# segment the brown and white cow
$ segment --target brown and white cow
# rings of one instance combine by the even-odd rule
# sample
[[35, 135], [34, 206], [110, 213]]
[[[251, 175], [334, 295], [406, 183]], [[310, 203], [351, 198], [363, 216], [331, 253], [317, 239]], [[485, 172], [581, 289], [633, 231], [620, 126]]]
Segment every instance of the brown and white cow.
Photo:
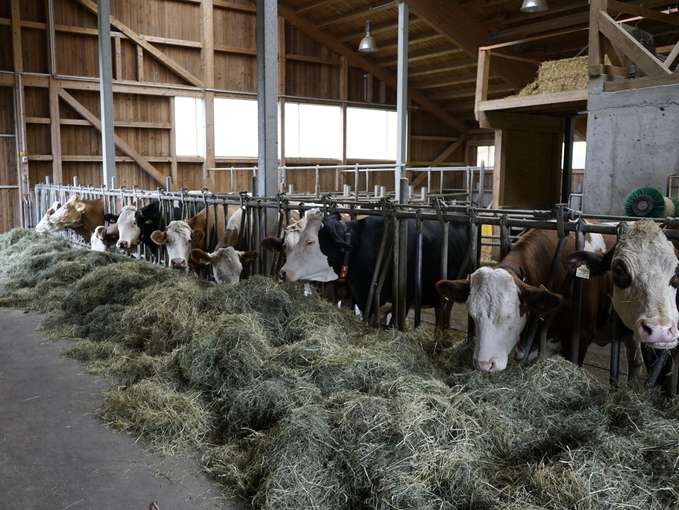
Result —
[[[555, 265], [555, 274], [551, 274], [552, 262], [558, 243], [557, 232], [531, 229], [521, 237], [502, 261], [495, 268], [483, 267], [474, 272], [469, 279], [439, 282], [436, 287], [441, 295], [457, 302], [467, 302], [470, 315], [474, 321], [476, 328], [474, 363], [481, 370], [487, 372], [501, 371], [506, 368], [511, 351], [517, 346], [528, 319], [528, 310], [542, 316], [555, 313], [548, 335], [559, 343], [564, 354], [568, 351], [572, 336], [574, 308], [569, 298], [570, 279], [568, 261], [575, 251], [574, 235], [570, 236], [564, 245], [559, 263]], [[580, 364], [583, 360], [587, 349], [592, 340], [603, 345], [609, 341], [610, 278], [592, 278], [583, 282], [582, 321], [580, 353]], [[614, 237], [588, 233], [586, 237], [586, 249], [588, 253], [601, 254], [614, 244]], [[636, 348], [628, 345], [628, 355], [635, 368], [641, 364]], [[550, 290], [545, 287], [551, 281]]]
[[61, 203], [59, 201], [55, 201], [47, 210], [41, 219], [35, 227], [35, 231], [39, 233], [48, 233], [54, 230], [53, 229], [48, 219], [61, 207]]
[[214, 279], [218, 283], [235, 283], [239, 281], [243, 263], [254, 259], [256, 254], [249, 252], [241, 252], [236, 250], [233, 245], [237, 244], [242, 214], [242, 209], [238, 208], [228, 221], [225, 229], [217, 229], [217, 247], [210, 253], [206, 242], [208, 230], [213, 229], [214, 221], [219, 225], [220, 217], [215, 218], [213, 213], [209, 214], [205, 209], [186, 221], [172, 221], [164, 231], [155, 231], [151, 234], [151, 238], [158, 246], [164, 246], [167, 251], [171, 267], [186, 270], [190, 268], [198, 273], [205, 264], [211, 266]]
[[673, 245], [666, 237], [661, 227], [651, 220], [641, 220], [628, 225], [621, 235], [616, 245], [604, 253], [595, 254], [583, 252], [574, 254], [571, 258], [572, 265], [586, 263], [592, 274], [602, 274], [610, 272], [613, 284], [612, 303], [624, 325], [632, 331], [636, 341], [658, 349], [672, 349], [679, 344], [677, 326], [679, 315], [676, 301], [679, 284], [679, 270], [677, 256]]
[[81, 236], [85, 241], [89, 243], [92, 235], [97, 227], [104, 224], [104, 199], [86, 200], [82, 199], [80, 194], [76, 193], [71, 198], [48, 217], [46, 222], [40, 221], [40, 232], [54, 232], [68, 229], [72, 230]]

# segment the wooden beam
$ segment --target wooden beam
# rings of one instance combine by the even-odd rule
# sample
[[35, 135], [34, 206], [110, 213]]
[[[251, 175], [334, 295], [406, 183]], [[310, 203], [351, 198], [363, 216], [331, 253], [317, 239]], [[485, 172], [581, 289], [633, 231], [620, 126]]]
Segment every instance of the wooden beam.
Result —
[[215, 167], [215, 140], [214, 117], [214, 103], [215, 95], [212, 91], [205, 94], [205, 128], [206, 156], [203, 165], [203, 173], [202, 177], [203, 187], [208, 187], [209, 183], [208, 169]]
[[285, 19], [279, 16], [278, 23], [278, 50], [279, 54], [278, 71], [278, 91], [279, 95], [285, 95], [286, 93], [287, 56], [286, 41], [286, 30]]
[[114, 49], [115, 71], [115, 80], [123, 80], [122, 67], [122, 55], [121, 38], [118, 36], [114, 36]]
[[626, 3], [621, 2], [617, 0], [608, 0], [608, 12], [613, 11], [614, 14], [625, 14], [637, 16], [647, 19], [664, 23], [676, 26], [679, 26], [679, 17], [675, 17], [670, 15], [647, 8], [645, 6]]
[[[457, 0], [409, 0], [410, 9], [418, 16], [424, 19], [436, 30], [462, 49], [469, 56], [473, 59], [478, 59], [478, 49], [490, 40], [490, 35], [482, 22], [473, 15], [468, 7], [461, 6]], [[499, 61], [494, 64], [494, 71], [510, 84], [518, 88], [523, 86], [534, 78], [537, 67], [528, 64], [512, 62]]]
[[136, 57], [137, 77], [137, 81], [142, 82], [144, 81], [144, 67], [143, 48], [140, 46], [136, 46]]
[[626, 56], [645, 73], [649, 76], [663, 76], [671, 73], [656, 57], [628, 32], [619, 25], [605, 12], [600, 11], [598, 18], [599, 29], [606, 37], [617, 51]]
[[61, 137], [60, 119], [59, 96], [59, 86], [53, 78], [50, 78], [49, 94], [50, 122], [51, 151], [52, 155], [52, 175], [53, 183], [58, 184], [63, 184], [62, 156]]
[[[203, 82], [173, 59], [154, 46], [129, 27], [113, 16], [110, 16], [111, 25], [137, 44], [161, 63], [183, 79], [192, 84], [199, 87], [204, 87]], [[91, 0], [74, 0], [91, 12], [97, 14], [97, 4]]]
[[475, 115], [477, 120], [483, 125], [479, 108], [480, 103], [488, 99], [488, 95], [490, 75], [490, 50], [479, 50], [475, 97]]
[[[348, 63], [366, 71], [393, 88], [396, 88], [396, 78], [394, 74], [378, 66], [345, 45], [326, 31], [321, 30], [312, 22], [296, 14], [294, 10], [280, 3], [278, 7], [279, 15], [284, 17], [287, 21], [304, 33], [322, 44], [332, 51], [345, 57]], [[410, 96], [411, 100], [421, 105], [426, 110], [452, 128], [459, 132], [463, 132], [467, 129], [466, 125], [447, 112], [438, 104], [431, 100], [415, 89], [410, 89]]]
[[232, 1], [226, 0], [212, 0], [215, 7], [242, 12], [255, 13], [255, 6], [253, 5], [238, 3]]
[[178, 169], [176, 149], [176, 130], [175, 115], [174, 98], [169, 98], [170, 120], [171, 125], [170, 136], [171, 179], [172, 181], [173, 189], [178, 189]]
[[670, 53], [666, 59], [664, 63], [665, 67], [669, 70], [671, 70], [679, 57], [679, 41], [673, 48]]
[[214, 36], [213, 13], [213, 0], [202, 0], [200, 9], [201, 29], [201, 70], [204, 83], [207, 88], [214, 88]]
[[[590, 20], [588, 53], [588, 65], [591, 70], [599, 68], [604, 65], [605, 59], [605, 50], [600, 32], [599, 21], [599, 13], [607, 10], [607, 0], [591, 0], [590, 5], [590, 12], [589, 16]], [[590, 70], [590, 76], [599, 76], [596, 72], [592, 73]]]
[[21, 19], [20, 0], [11, 0], [11, 29], [12, 37], [13, 63], [14, 71], [18, 73], [23, 73], [23, 55], [22, 46], [21, 23]]
[[[118, 136], [114, 134], [114, 140], [116, 147], [133, 159], [143, 170], [161, 184], [163, 184], [164, 175], [157, 170], [153, 165], [126, 142]], [[58, 93], [60, 97], [80, 115], [88, 121], [96, 130], [101, 131], [101, 123], [98, 118], [64, 89], [60, 88]]]

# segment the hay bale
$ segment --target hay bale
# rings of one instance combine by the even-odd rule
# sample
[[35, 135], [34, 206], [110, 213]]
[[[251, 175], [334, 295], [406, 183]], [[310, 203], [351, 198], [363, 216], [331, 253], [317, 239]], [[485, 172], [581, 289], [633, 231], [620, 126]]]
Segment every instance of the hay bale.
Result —
[[135, 434], [143, 438], [153, 447], [167, 454], [171, 454], [188, 447], [194, 447], [203, 444], [212, 427], [209, 410], [203, 402], [200, 393], [195, 391], [181, 392], [169, 385], [152, 381], [143, 381], [128, 387], [118, 388], [107, 391], [100, 413], [102, 418], [114, 428]]
[[521, 96], [536, 95], [540, 94], [561, 92], [575, 90], [585, 90], [588, 86], [589, 81], [588, 68], [588, 56], [551, 61], [547, 61], [540, 64], [536, 80], [525, 86], [517, 95]]

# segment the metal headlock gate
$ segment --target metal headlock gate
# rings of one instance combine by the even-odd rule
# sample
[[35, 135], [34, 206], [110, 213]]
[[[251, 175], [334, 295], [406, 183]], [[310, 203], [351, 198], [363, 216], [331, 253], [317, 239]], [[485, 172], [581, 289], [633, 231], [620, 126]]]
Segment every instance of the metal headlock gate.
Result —
[[[499, 246], [501, 258], [511, 249], [511, 229], [536, 229], [557, 231], [560, 240], [551, 267], [558, 263], [561, 250], [571, 232], [576, 234], [576, 250], [584, 250], [585, 234], [592, 233], [620, 236], [628, 223], [639, 218], [584, 214], [559, 203], [553, 210], [495, 209], [477, 207], [469, 203], [452, 203], [444, 197], [432, 197], [425, 202], [408, 198], [406, 185], [399, 204], [388, 198], [377, 199], [348, 197], [343, 195], [299, 196], [253, 197], [246, 193], [233, 194], [213, 193], [203, 190], [198, 192], [130, 189], [109, 190], [100, 188], [44, 184], [35, 187], [33, 202], [27, 205], [34, 226], [56, 200], [62, 203], [77, 192], [83, 199], [104, 199], [106, 214], [115, 216], [124, 205], [144, 206], [158, 200], [167, 225], [170, 212], [176, 205], [181, 207], [183, 219], [188, 219], [203, 209], [216, 210], [236, 206], [243, 210], [237, 249], [258, 252], [257, 262], [248, 273], [275, 276], [282, 264], [281, 257], [274, 257], [268, 268], [262, 250], [262, 242], [267, 233], [267, 217], [274, 218], [268, 232], [282, 238], [292, 212], [319, 209], [325, 214], [346, 212], [353, 218], [359, 216], [380, 216], [385, 218], [385, 231], [379, 247], [377, 264], [372, 279], [364, 320], [378, 323], [381, 306], [380, 298], [387, 276], [391, 272], [393, 326], [402, 329], [406, 327], [408, 272], [415, 267], [414, 312], [414, 325], [419, 327], [421, 320], [423, 225], [425, 221], [441, 222], [443, 234], [440, 279], [463, 278], [481, 266], [482, 226], [494, 226], [500, 234], [487, 245]], [[642, 351], [649, 376], [646, 384], [655, 385], [663, 375], [669, 392], [675, 395], [679, 381], [679, 349], [655, 351], [644, 345]], [[448, 275], [448, 227], [450, 223], [466, 224], [469, 241], [463, 264], [458, 274]], [[535, 345], [541, 357], [546, 356], [547, 336], [551, 317], [534, 316], [529, 319], [520, 343], [527, 357]], [[580, 338], [582, 314], [582, 279], [573, 277], [570, 285], [575, 308], [573, 337], [570, 345], [569, 360], [580, 363]], [[610, 382], [617, 385], [619, 377], [622, 328], [618, 316], [612, 311], [611, 316], [613, 334], [611, 339]], [[206, 250], [212, 251], [217, 243], [219, 227], [225, 231], [228, 215], [224, 214], [224, 224], [208, 226]], [[405, 222], [415, 220], [415, 261], [407, 260], [408, 231]], [[161, 249], [157, 258], [140, 246], [134, 256], [156, 264], [168, 265]], [[667, 239], [679, 241], [679, 230], [666, 230]], [[63, 234], [75, 244], [84, 244], [75, 234]], [[445, 318], [452, 304], [448, 303], [440, 313]], [[474, 324], [470, 319], [470, 339]]]

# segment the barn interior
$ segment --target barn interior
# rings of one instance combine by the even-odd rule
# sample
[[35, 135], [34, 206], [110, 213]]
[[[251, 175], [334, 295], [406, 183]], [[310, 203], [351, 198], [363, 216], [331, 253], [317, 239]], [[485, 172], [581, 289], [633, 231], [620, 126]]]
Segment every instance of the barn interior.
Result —
[[[441, 306], [428, 309], [421, 275], [427, 270], [425, 222], [440, 224], [443, 240], [434, 246], [448, 262], [449, 226], [465, 225], [463, 261], [449, 266], [436, 259], [437, 280], [469, 279], [479, 268], [496, 267], [528, 228], [556, 232], [559, 239], [553, 258], [548, 280], [536, 283], [550, 288], [562, 250], [583, 251], [600, 235], [620, 240], [632, 220], [649, 219], [677, 243], [679, 207], [679, 1], [663, 0], [0, 0], [0, 325], [9, 391], [0, 402], [15, 417], [0, 422], [0, 433], [18, 445], [0, 465], [0, 488], [21, 508], [132, 508], [384, 508], [679, 508], [679, 349], [643, 353], [645, 385], [634, 381], [616, 306], [606, 301], [606, 340], [581, 347], [583, 293], [590, 281], [590, 271], [568, 276], [566, 300], [574, 302], [572, 343], [564, 347], [548, 342], [549, 319], [532, 312], [516, 349], [529, 349], [503, 373], [481, 374], [472, 341], [480, 334], [465, 304], [443, 296]], [[291, 283], [285, 254], [269, 252], [264, 241], [290, 236], [291, 215], [318, 208], [325, 218], [338, 211], [354, 220], [377, 217], [394, 227], [368, 246], [378, 262], [367, 274], [371, 291], [364, 307], [348, 301], [328, 280]], [[124, 206], [140, 209], [157, 201], [165, 215], [179, 204], [181, 221], [206, 210], [205, 261], [217, 253], [229, 231], [228, 216], [240, 210], [235, 248], [243, 259], [239, 285], [224, 285], [207, 264], [193, 273], [191, 248], [182, 275], [170, 270], [175, 260], [163, 244], [125, 248], [106, 238]], [[32, 232], [74, 197], [103, 201], [102, 252], [76, 226], [52, 236]], [[97, 395], [79, 393], [79, 364], [59, 358], [63, 349], [99, 379], [82, 379]], [[39, 467], [40, 441], [53, 429], [73, 426], [85, 440], [56, 433], [44, 446], [44, 467]], [[51, 403], [36, 409], [24, 405], [52, 384]], [[344, 284], [351, 268], [347, 249], [333, 275]], [[441, 331], [439, 313], [452, 313], [452, 332]], [[99, 417], [75, 424], [70, 417], [91, 414], [97, 406]], [[38, 417], [31, 433], [23, 432], [31, 413]], [[42, 354], [47, 336], [62, 340]], [[24, 372], [43, 374], [23, 385]]]

